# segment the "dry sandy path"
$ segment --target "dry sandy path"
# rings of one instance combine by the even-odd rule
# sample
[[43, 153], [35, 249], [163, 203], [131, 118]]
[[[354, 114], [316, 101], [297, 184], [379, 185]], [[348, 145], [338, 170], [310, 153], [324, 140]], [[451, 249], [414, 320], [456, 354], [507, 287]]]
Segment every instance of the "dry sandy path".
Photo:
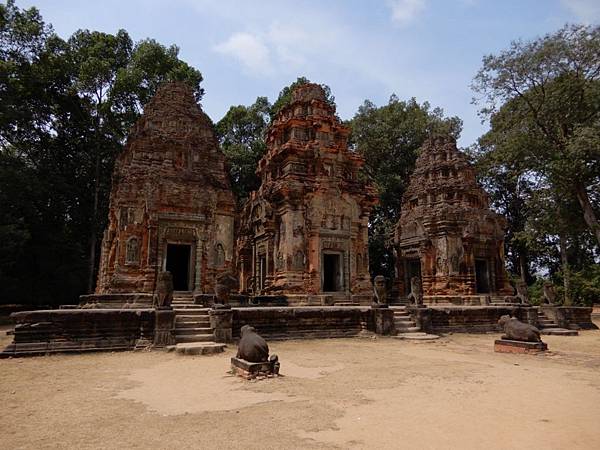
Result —
[[[227, 375], [228, 361], [234, 350], [212, 357], [188, 357], [160, 352], [103, 353], [0, 360], [0, 400], [3, 410], [0, 420], [1, 448], [212, 448], [277, 449], [288, 448], [527, 449], [600, 449], [600, 331], [585, 331], [578, 337], [546, 337], [551, 352], [542, 356], [495, 354], [492, 349], [495, 335], [451, 335], [434, 342], [420, 343], [399, 341], [390, 338], [276, 342], [270, 346], [280, 357], [284, 377], [250, 383]], [[0, 335], [0, 346], [9, 340]]]

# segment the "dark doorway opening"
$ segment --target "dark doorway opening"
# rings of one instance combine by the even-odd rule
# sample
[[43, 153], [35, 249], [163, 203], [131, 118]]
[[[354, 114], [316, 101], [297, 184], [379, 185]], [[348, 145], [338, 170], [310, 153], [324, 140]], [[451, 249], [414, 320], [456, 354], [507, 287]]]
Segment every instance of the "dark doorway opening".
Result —
[[490, 293], [489, 275], [488, 264], [486, 260], [480, 259], [476, 259], [475, 262], [476, 287], [477, 293]]
[[173, 280], [173, 288], [177, 291], [186, 291], [190, 290], [189, 281], [191, 245], [167, 244], [166, 270], [172, 274]]
[[408, 259], [406, 267], [406, 295], [410, 294], [411, 290], [411, 281], [413, 277], [418, 277], [419, 281], [421, 278], [421, 266], [420, 259], [416, 258], [414, 259]]
[[340, 254], [323, 254], [323, 292], [332, 292], [341, 291], [341, 273]]

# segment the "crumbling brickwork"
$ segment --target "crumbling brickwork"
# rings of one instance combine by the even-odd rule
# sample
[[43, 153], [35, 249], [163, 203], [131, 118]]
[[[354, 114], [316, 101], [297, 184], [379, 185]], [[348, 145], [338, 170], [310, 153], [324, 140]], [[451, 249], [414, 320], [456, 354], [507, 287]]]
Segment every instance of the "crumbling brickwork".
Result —
[[181, 82], [164, 84], [152, 100], [145, 106], [143, 114], [131, 131], [124, 149], [117, 159], [113, 175], [108, 226], [104, 234], [96, 293], [154, 292], [158, 272], [169, 269], [173, 275], [176, 290], [213, 293], [215, 276], [231, 268], [234, 260], [233, 235], [235, 204], [228, 179], [224, 156], [220, 150], [209, 117], [201, 111], [194, 98], [192, 88]]
[[238, 266], [242, 291], [264, 294], [297, 294], [316, 295], [328, 293], [339, 299], [349, 299], [357, 295], [370, 295], [371, 291], [368, 268], [367, 228], [369, 215], [376, 201], [376, 191], [359, 173], [364, 162], [361, 156], [348, 149], [349, 128], [340, 123], [322, 88], [315, 84], [304, 84], [292, 92], [292, 101], [278, 113], [267, 133], [267, 152], [260, 162], [257, 171], [263, 181], [258, 191], [253, 192], [242, 213], [238, 245], [239, 257]]
[[[504, 260], [504, 231], [506, 227], [505, 219], [489, 209], [488, 194], [477, 184], [474, 170], [461, 152], [457, 149], [455, 140], [449, 137], [432, 139], [426, 142], [422, 148], [408, 187], [403, 197], [401, 216], [396, 228], [397, 272], [397, 284], [400, 295], [408, 295], [410, 288], [410, 279], [414, 276], [421, 277], [425, 303], [444, 302], [444, 296], [450, 303], [469, 304], [481, 304], [480, 297], [511, 296], [514, 292], [508, 281]], [[468, 299], [474, 295], [478, 299]]]

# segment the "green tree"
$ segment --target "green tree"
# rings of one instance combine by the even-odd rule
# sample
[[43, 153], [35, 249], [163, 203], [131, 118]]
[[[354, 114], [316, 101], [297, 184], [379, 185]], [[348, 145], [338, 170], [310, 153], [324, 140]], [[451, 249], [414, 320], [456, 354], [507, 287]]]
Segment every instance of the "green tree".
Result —
[[374, 180], [378, 190], [380, 202], [371, 216], [369, 231], [370, 270], [373, 275], [382, 274], [390, 278], [394, 276], [394, 260], [391, 247], [391, 240], [396, 222], [399, 218], [402, 196], [406, 188], [421, 146], [428, 136], [440, 133], [449, 134], [457, 138], [461, 132], [462, 122], [456, 117], [444, 118], [442, 109], [431, 109], [429, 103], [418, 104], [414, 98], [407, 101], [401, 101], [393, 94], [387, 105], [379, 107], [369, 101], [365, 101], [349, 124], [352, 129], [351, 144], [365, 159], [365, 173]]
[[91, 120], [88, 147], [92, 154], [89, 167], [94, 169], [87, 175], [91, 185], [89, 189], [93, 194], [90, 213], [88, 291], [92, 291], [96, 272], [97, 251], [99, 238], [105, 227], [105, 219], [110, 187], [110, 176], [115, 158], [121, 148], [125, 135], [140, 113], [142, 104], [148, 101], [162, 82], [174, 80], [187, 80], [194, 88], [199, 101], [204, 90], [199, 87], [202, 77], [200, 73], [177, 58], [178, 49], [174, 46], [167, 48], [152, 40], [141, 41], [135, 47], [126, 31], [121, 29], [115, 35], [79, 29], [68, 41], [69, 47], [68, 57], [72, 63], [74, 87], [85, 106], [85, 115]]
[[55, 35], [36, 9], [21, 10], [10, 1], [0, 6], [0, 151], [0, 239], [12, 245], [0, 247], [0, 296], [3, 300], [43, 304], [75, 301], [77, 295], [91, 289], [95, 273], [96, 248], [105, 225], [111, 174], [115, 156], [120, 150], [127, 132], [139, 115], [142, 105], [163, 81], [183, 78], [195, 88], [198, 99], [202, 94], [200, 73], [177, 58], [177, 47], [166, 48], [149, 39], [134, 45], [124, 30], [114, 35], [80, 30], [66, 41]]
[[226, 114], [216, 125], [216, 131], [223, 150], [229, 162], [232, 187], [240, 203], [245, 201], [252, 190], [257, 190], [260, 185], [260, 180], [256, 174], [258, 163], [266, 151], [265, 134], [270, 122], [271, 105], [266, 97], [258, 97], [254, 104], [247, 106], [240, 105], [231, 107]]
[[568, 25], [556, 32], [530, 42], [513, 42], [508, 50], [484, 57], [483, 66], [474, 79], [473, 88], [481, 97], [475, 101], [483, 104], [480, 113], [486, 118], [502, 117], [496, 120], [496, 129], [501, 130], [519, 129], [537, 144], [531, 147], [519, 147], [514, 154], [511, 148], [505, 149], [505, 160], [516, 159], [523, 161], [525, 168], [545, 177], [559, 195], [568, 194], [576, 197], [580, 205], [583, 219], [600, 245], [600, 225], [598, 221], [598, 188], [600, 173], [600, 36], [600, 26]]

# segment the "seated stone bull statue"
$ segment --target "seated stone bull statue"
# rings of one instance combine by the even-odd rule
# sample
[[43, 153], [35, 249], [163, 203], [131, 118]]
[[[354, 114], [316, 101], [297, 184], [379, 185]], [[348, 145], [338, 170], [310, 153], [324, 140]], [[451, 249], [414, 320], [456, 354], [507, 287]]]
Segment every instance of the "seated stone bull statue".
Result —
[[269, 359], [269, 348], [265, 340], [261, 336], [257, 334], [255, 328], [245, 324], [241, 329], [241, 337], [238, 345], [238, 349], [236, 357], [251, 362], [256, 362], [254, 363], [271, 361], [272, 362], [277, 361], [277, 355], [272, 355]]
[[512, 318], [508, 315], [502, 315], [498, 321], [498, 323], [503, 329], [505, 334], [502, 337], [502, 339], [531, 342], [541, 342], [540, 331], [535, 327], [529, 324], [523, 323], [516, 318]]

